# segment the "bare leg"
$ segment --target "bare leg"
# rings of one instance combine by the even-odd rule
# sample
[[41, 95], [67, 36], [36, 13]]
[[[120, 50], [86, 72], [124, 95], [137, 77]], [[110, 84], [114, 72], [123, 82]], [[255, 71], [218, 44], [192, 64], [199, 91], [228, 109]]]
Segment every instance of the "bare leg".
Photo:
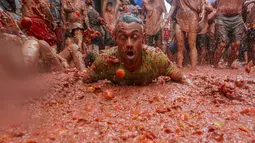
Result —
[[27, 65], [29, 67], [36, 68], [37, 66], [38, 61], [40, 56], [40, 48], [39, 44], [37, 40], [27, 40], [22, 46], [22, 52], [24, 56], [24, 61], [26, 66]]
[[[157, 33], [157, 35], [155, 39], [156, 48], [157, 47], [159, 47], [165, 54], [165, 50], [162, 49], [162, 36], [163, 32], [159, 31], [159, 33]], [[158, 36], [158, 34], [159, 34], [159, 35]]]
[[184, 57], [183, 58], [184, 46], [184, 33], [181, 29], [179, 25], [180, 24], [176, 24], [176, 35], [177, 45], [178, 43], [177, 48], [177, 66], [180, 68], [184, 67], [182, 66]]
[[244, 61], [246, 65], [248, 62], [248, 52], [246, 50], [244, 53]]
[[190, 55], [191, 65], [192, 69], [195, 69], [197, 64], [197, 54], [196, 43], [197, 33], [188, 33], [188, 40], [190, 51]]
[[44, 70], [49, 71], [57, 71], [62, 70], [64, 69], [62, 65], [54, 52], [54, 51], [47, 42], [41, 40], [39, 41], [38, 42], [40, 46], [40, 54], [44, 64]]
[[52, 51], [56, 54], [57, 54], [57, 45], [52, 45], [54, 46], [51, 46]]
[[214, 67], [217, 68], [219, 67], [219, 62], [223, 54], [225, 49], [226, 49], [226, 43], [224, 42], [220, 42], [218, 45], [214, 55]]
[[70, 46], [71, 52], [73, 59], [74, 62], [78, 70], [79, 69], [81, 71], [85, 71], [86, 67], [85, 69], [85, 64], [83, 59], [82, 54], [78, 46], [79, 45], [74, 44]]
[[240, 42], [241, 41], [236, 41], [238, 42], [233, 42], [231, 45], [231, 55], [228, 61], [228, 66], [231, 67], [232, 63], [235, 61], [239, 54]]
[[214, 34], [211, 33], [209, 36], [210, 38], [210, 45], [208, 53], [210, 53], [208, 55], [210, 64], [213, 64], [214, 58], [213, 59], [216, 45]]
[[69, 47], [66, 47], [64, 50], [57, 55], [58, 58], [61, 62], [65, 68], [69, 68], [68, 60], [69, 62], [71, 58], [71, 51], [70, 53], [71, 49], [70, 51]]
[[248, 50], [249, 56], [249, 60], [253, 60], [251, 61], [255, 62], [255, 40], [254, 40], [250, 42], [249, 45], [249, 52]]
[[82, 47], [83, 46], [82, 42], [83, 43], [82, 39], [83, 41], [83, 34], [82, 36], [83, 32], [82, 30], [75, 30], [74, 35], [74, 42], [78, 45], [80, 50], [84, 51]]
[[205, 65], [206, 63], [206, 61], [207, 57], [206, 59], [207, 55], [207, 50], [206, 52], [207, 47], [204, 45], [202, 45], [201, 48], [201, 65]]

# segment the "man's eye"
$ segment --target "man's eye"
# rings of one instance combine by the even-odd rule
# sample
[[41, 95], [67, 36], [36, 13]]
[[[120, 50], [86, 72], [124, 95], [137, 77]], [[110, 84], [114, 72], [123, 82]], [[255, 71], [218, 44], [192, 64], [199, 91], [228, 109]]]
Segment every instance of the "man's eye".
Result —
[[132, 37], [131, 38], [135, 40], [138, 38], [138, 35], [132, 35]]
[[120, 36], [121, 41], [122, 40], [126, 40], [126, 36], [122, 36], [124, 35]]

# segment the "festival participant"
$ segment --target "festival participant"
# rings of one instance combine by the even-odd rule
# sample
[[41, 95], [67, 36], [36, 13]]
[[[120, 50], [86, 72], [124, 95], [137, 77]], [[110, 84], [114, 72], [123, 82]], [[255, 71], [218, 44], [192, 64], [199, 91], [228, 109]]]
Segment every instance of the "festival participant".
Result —
[[82, 51], [84, 50], [83, 47], [83, 32], [84, 26], [83, 28], [83, 23], [86, 17], [86, 11], [85, 4], [81, 1], [83, 0], [62, 0], [62, 9], [64, 13], [64, 18], [63, 20], [64, 24], [64, 28], [68, 29], [67, 30], [66, 34], [71, 35], [73, 35], [73, 40], [79, 47]]
[[140, 9], [139, 5], [135, 5], [137, 6], [132, 6], [132, 13], [135, 17], [140, 19], [141, 17], [141, 7]]
[[214, 54], [216, 47], [215, 32], [215, 20], [217, 5], [217, 0], [213, 0], [212, 3], [211, 3], [214, 9], [213, 8], [213, 12], [211, 12], [208, 16], [208, 22], [209, 26], [208, 28], [209, 44], [208, 56], [209, 58], [209, 63], [211, 64], [215, 63], [213, 62], [214, 60]]
[[83, 58], [83, 52], [75, 42], [73, 38], [73, 34], [72, 36], [70, 32], [70, 34], [66, 34], [66, 38], [65, 45], [66, 46], [64, 50], [55, 56], [60, 60], [60, 61], [64, 67], [65, 68], [71, 68], [72, 64], [80, 71], [85, 71], [85, 64]]
[[46, 72], [63, 70], [65, 68], [70, 68], [70, 63], [74, 62], [74, 65], [77, 69], [81, 71], [85, 71], [85, 65], [82, 56], [81, 52], [77, 44], [74, 44], [73, 37], [71, 34], [70, 38], [67, 38], [66, 43], [66, 47], [61, 53], [57, 54], [55, 52], [45, 41], [35, 39], [35, 38], [32, 37], [24, 38], [23, 37], [22, 50], [24, 57], [25, 64], [29, 67], [34, 69], [37, 70]]
[[115, 12], [116, 14], [116, 18], [119, 19], [119, 18], [122, 14], [126, 13], [130, 14], [131, 12], [130, 5], [130, 1], [128, 0], [116, 0], [116, 7]]
[[202, 29], [198, 34], [197, 39], [197, 46], [199, 58], [199, 64], [203, 65], [206, 64], [206, 63], [208, 59], [207, 57], [208, 53], [209, 40], [208, 35], [208, 27], [209, 29], [208, 18], [209, 14], [213, 11], [213, 7], [212, 6], [209, 2], [208, 0], [205, 0], [205, 4], [207, 8], [206, 10], [206, 14], [203, 23], [204, 21]]
[[22, 45], [22, 52], [24, 57], [25, 65], [31, 69], [37, 70], [38, 71], [43, 72], [60, 71], [64, 69], [64, 68], [60, 61], [56, 56], [56, 54], [55, 52], [48, 43], [42, 40], [38, 40], [34, 38], [29, 37], [29, 38], [25, 40], [25, 41]]
[[248, 11], [247, 21], [246, 21], [248, 28], [248, 36], [249, 46], [248, 50], [249, 54], [249, 59], [253, 61], [254, 63], [255, 61], [255, 2], [253, 1], [248, 1], [244, 4], [248, 6], [247, 12]]
[[58, 40], [58, 52], [63, 50], [64, 48], [64, 43], [63, 45], [65, 31], [63, 23], [64, 17], [64, 12], [62, 8], [62, 5], [61, 0], [48, 0], [50, 8], [50, 10], [55, 21], [56, 21], [56, 25], [57, 25], [55, 30], [56, 36]]
[[196, 45], [197, 31], [203, 27], [203, 26], [199, 24], [203, 24], [203, 22], [199, 23], [199, 14], [202, 22], [204, 19], [205, 13], [205, 1], [203, 0], [182, 0], [176, 1], [178, 0], [173, 0], [172, 2], [172, 6], [170, 10], [169, 14], [167, 18], [171, 21], [172, 17], [176, 10], [176, 17], [177, 21], [176, 28], [176, 37], [178, 45], [177, 56], [177, 64], [179, 68], [183, 68], [183, 63], [184, 55], [183, 57], [184, 45], [185, 45], [184, 41], [184, 37], [185, 33], [188, 33], [188, 42], [190, 50], [190, 56], [192, 69], [196, 69], [197, 59], [197, 52]]
[[20, 13], [21, 5], [19, 1], [14, 1], [2, 0], [0, 3], [0, 30], [2, 33], [6, 33], [18, 35], [23, 35], [23, 33], [20, 29], [20, 22], [22, 14]]
[[105, 49], [105, 45], [106, 46], [112, 45], [113, 41], [112, 42], [112, 38], [108, 30], [105, 25], [106, 23], [102, 17], [100, 15], [94, 8], [93, 5], [93, 1], [91, 0], [86, 0], [87, 12], [87, 20], [86, 22], [88, 29], [91, 29], [99, 32], [101, 34], [95, 39], [94, 40], [92, 44], [96, 45], [100, 48], [98, 49], [101, 50]]
[[23, 13], [24, 17], [21, 22], [21, 27], [24, 29], [28, 36], [32, 36], [40, 40], [44, 40], [45, 41], [56, 51], [57, 45], [57, 39], [54, 31], [52, 30], [55, 28], [56, 24], [54, 19], [46, 2], [38, 0], [23, 0]]
[[0, 2], [0, 6], [2, 10], [11, 14], [12, 16], [17, 22], [21, 20], [22, 17], [21, 8], [22, 7], [20, 1], [18, 0], [1, 0]]
[[143, 44], [143, 37], [144, 39], [142, 21], [136, 18], [132, 15], [127, 14], [123, 14], [118, 21], [115, 30], [117, 47], [114, 47], [108, 50], [102, 51], [102, 53], [96, 56], [93, 65], [88, 70], [88, 72], [84, 73], [84, 77], [83, 81], [86, 83], [94, 82], [98, 80], [106, 79], [110, 80], [114, 83], [120, 84], [135, 85], [141, 85], [150, 83], [153, 80], [160, 76], [170, 76], [173, 81], [182, 82], [186, 81], [184, 77], [181, 72], [176, 69], [174, 65], [170, 62], [165, 54], [158, 48], [151, 47]]
[[[157, 47], [162, 48], [162, 23], [164, 23], [163, 20], [163, 14], [167, 12], [166, 9], [165, 4], [163, 0], [144, 0], [143, 3], [142, 8], [142, 12], [141, 17], [143, 21], [146, 20], [145, 26], [146, 42], [149, 46], [153, 46], [154, 45]], [[144, 16], [145, 14], [146, 12], [146, 17]]]
[[107, 26], [110, 28], [111, 33], [112, 33], [115, 26], [116, 21], [115, 10], [113, 8], [113, 3], [111, 2], [106, 2], [109, 0], [104, 0], [103, 3], [103, 10], [102, 14]]
[[231, 45], [231, 55], [228, 59], [228, 67], [232, 67], [232, 64], [237, 57], [239, 53], [240, 44], [243, 37], [245, 33], [245, 26], [242, 15], [243, 8], [245, 0], [234, 0], [230, 1], [222, 0], [218, 0], [217, 12], [216, 14], [215, 25], [217, 41], [217, 47], [215, 53], [214, 60], [214, 64], [215, 68], [219, 68], [219, 62], [223, 54], [223, 53], [227, 47], [227, 45]]

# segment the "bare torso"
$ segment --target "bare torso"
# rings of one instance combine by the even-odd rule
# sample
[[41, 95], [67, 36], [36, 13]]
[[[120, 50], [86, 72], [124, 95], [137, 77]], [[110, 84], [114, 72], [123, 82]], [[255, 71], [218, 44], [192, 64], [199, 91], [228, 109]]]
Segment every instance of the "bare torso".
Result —
[[218, 6], [217, 9], [217, 15], [237, 15], [242, 13], [243, 3], [245, 1], [241, 0], [219, 0]]
[[104, 20], [105, 18], [105, 22], [106, 22], [108, 27], [113, 28], [115, 27], [115, 21], [116, 21], [115, 17], [116, 17], [114, 12], [105, 11], [104, 15], [103, 16]]

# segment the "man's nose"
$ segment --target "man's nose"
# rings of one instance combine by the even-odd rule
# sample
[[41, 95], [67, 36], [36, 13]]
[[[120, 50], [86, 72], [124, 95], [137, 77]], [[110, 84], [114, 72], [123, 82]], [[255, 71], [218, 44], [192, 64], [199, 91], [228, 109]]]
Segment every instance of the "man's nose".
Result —
[[131, 38], [128, 38], [127, 45], [125, 46], [129, 49], [133, 49], [133, 45], [131, 41]]

